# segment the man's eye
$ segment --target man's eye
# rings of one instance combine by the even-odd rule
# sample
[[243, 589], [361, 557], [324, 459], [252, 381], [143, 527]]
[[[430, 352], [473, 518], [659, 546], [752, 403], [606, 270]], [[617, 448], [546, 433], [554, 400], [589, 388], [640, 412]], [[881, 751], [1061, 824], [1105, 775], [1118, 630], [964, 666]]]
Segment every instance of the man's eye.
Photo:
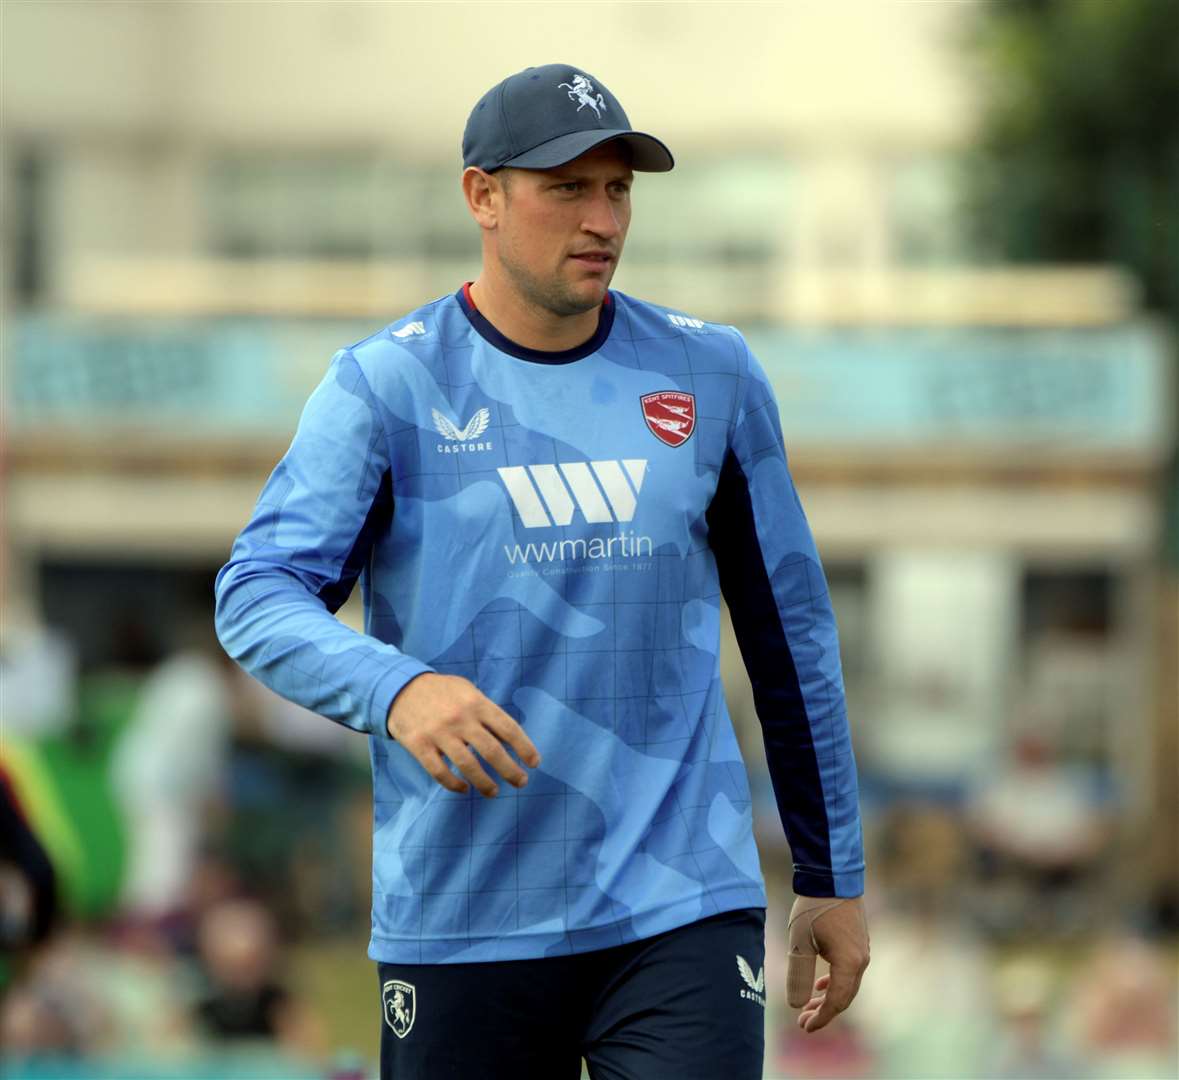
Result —
[[579, 182], [567, 182], [559, 185], [559, 190], [566, 191], [575, 191], [579, 190], [581, 186]]

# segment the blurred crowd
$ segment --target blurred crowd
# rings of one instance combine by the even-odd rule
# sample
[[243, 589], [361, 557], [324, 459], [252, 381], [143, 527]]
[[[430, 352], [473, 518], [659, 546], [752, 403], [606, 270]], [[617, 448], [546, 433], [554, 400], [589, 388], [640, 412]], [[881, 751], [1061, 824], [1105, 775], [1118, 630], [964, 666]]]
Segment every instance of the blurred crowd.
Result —
[[[80, 672], [68, 637], [43, 627], [6, 627], [3, 644], [6, 814], [27, 828], [31, 849], [7, 826], [0, 894], [6, 950], [0, 1030], [8, 1076], [363, 1077], [376, 1073], [375, 978], [364, 955], [369, 897], [370, 805], [365, 740], [282, 701], [239, 673], [211, 639], [206, 613], [198, 613], [184, 645], [160, 659], [135, 646], [143, 636], [127, 630], [121, 658]], [[1165, 904], [1128, 904], [1111, 871], [1110, 847], [1118, 842], [1117, 803], [1055, 758], [1051, 742], [1027, 732], [1013, 741], [1007, 764], [956, 798], [937, 798], [862, 766], [874, 959], [854, 1008], [826, 1033], [804, 1037], [772, 995], [767, 1020], [767, 1075], [784, 1077], [1159, 1078], [1176, 1076], [1176, 931], [1174, 911]], [[772, 801], [759, 796], [758, 824], [773, 911], [789, 906], [789, 865]], [[784, 981], [783, 921], [770, 918], [767, 960], [769, 985]], [[744, 740], [757, 735], [739, 701], [733, 711]], [[765, 781], [751, 753], [755, 797]]]
[[367, 920], [369, 832], [365, 741], [289, 705], [243, 675], [216, 646], [208, 613], [194, 622], [187, 645], [155, 662], [138, 648], [144, 637], [132, 628], [115, 662], [80, 673], [68, 638], [50, 629], [25, 627], [3, 635], [4, 739], [0, 761], [7, 838], [0, 854], [0, 899], [7, 956], [0, 975], [0, 1042], [8, 1075], [75, 1076], [364, 1076], [366, 1066], [356, 1050], [329, 1045], [324, 1019], [291, 964], [300, 944], [362, 931]]

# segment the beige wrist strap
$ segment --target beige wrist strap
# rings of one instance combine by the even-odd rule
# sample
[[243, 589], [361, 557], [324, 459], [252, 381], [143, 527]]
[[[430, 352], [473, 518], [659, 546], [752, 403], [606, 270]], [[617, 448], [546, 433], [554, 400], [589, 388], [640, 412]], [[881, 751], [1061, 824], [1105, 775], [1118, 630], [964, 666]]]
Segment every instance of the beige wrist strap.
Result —
[[788, 951], [787, 996], [790, 1007], [799, 1009], [810, 1000], [813, 992], [816, 961], [819, 949], [813, 930], [814, 922], [825, 913], [845, 902], [842, 898], [823, 897], [819, 898], [798, 896], [795, 901], [790, 914], [788, 926]]

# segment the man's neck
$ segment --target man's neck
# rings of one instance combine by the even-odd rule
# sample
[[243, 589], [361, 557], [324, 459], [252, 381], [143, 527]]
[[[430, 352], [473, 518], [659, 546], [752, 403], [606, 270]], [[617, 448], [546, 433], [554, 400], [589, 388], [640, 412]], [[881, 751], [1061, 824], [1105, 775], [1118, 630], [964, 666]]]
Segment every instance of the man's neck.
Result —
[[520, 346], [541, 351], [561, 351], [574, 348], [589, 340], [597, 330], [601, 311], [601, 305], [577, 315], [561, 316], [530, 304], [516, 292], [484, 273], [469, 286], [470, 297], [477, 309], [501, 334]]

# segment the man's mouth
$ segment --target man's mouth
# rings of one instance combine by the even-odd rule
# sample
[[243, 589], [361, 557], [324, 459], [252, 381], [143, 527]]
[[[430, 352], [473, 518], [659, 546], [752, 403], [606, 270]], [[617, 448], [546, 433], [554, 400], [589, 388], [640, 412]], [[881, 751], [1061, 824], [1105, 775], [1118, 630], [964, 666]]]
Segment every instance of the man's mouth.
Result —
[[604, 268], [609, 266], [613, 261], [613, 256], [607, 252], [596, 252], [592, 251], [572, 255], [571, 257], [587, 266], [595, 268]]

